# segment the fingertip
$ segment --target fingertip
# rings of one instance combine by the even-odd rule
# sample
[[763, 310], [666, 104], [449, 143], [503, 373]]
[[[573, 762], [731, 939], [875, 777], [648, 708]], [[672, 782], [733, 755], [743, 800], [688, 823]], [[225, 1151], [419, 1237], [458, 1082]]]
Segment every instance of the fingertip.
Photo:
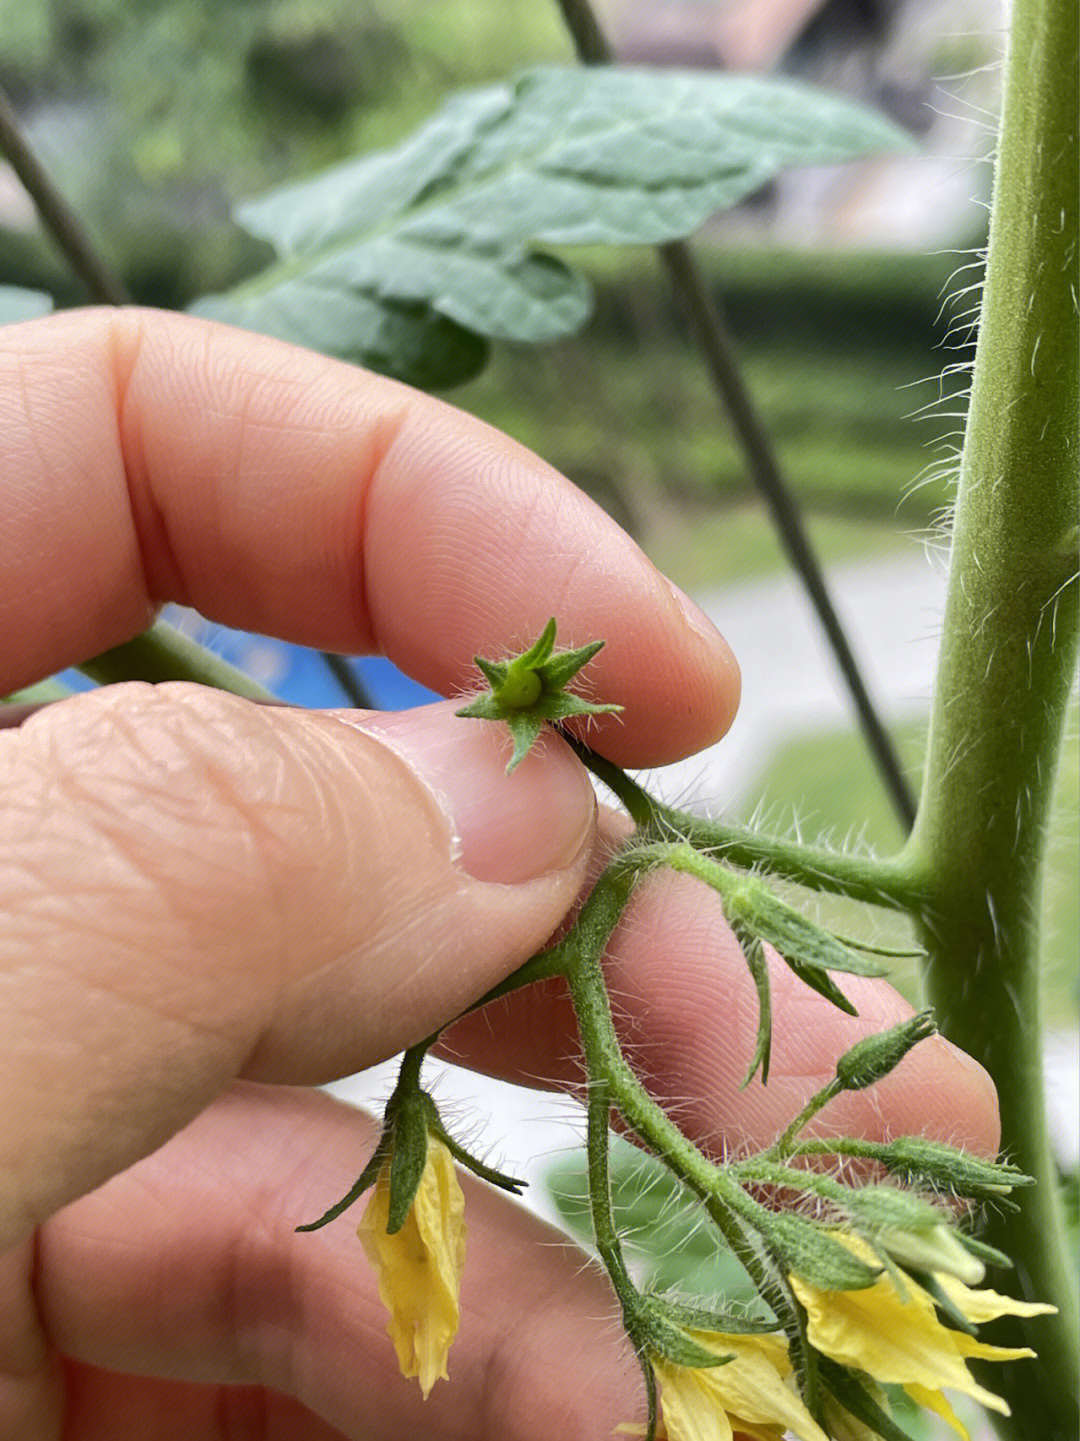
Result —
[[445, 408], [413, 407], [375, 476], [366, 512], [367, 592], [375, 636], [382, 649], [406, 671], [446, 695], [475, 685], [474, 655], [495, 659], [521, 651], [534, 641], [553, 614], [558, 622], [558, 647], [574, 647], [602, 639], [604, 647], [581, 675], [580, 688], [592, 701], [622, 705], [622, 714], [600, 718], [588, 729], [588, 740], [620, 765], [665, 765], [715, 741], [730, 724], [739, 697], [738, 669], [731, 651], [707, 617], [663, 576], [635, 543], [601, 508], [537, 456], [476, 420]]
[[1001, 1135], [1000, 1107], [996, 1088], [988, 1071], [973, 1057], [942, 1035], [934, 1035], [912, 1054], [925, 1065], [926, 1087], [938, 1090], [945, 1096], [961, 1130], [952, 1137], [946, 1134], [944, 1138], [981, 1156], [992, 1158], [999, 1154]]
[[[656, 593], [652, 600], [655, 635], [641, 669], [638, 692], [622, 727], [603, 717], [590, 744], [619, 765], [658, 766], [670, 764], [716, 743], [727, 733], [736, 715], [741, 693], [741, 671], [733, 652], [718, 628], [694, 600], [646, 560], [655, 578]], [[623, 644], [622, 630], [618, 631], [616, 644]]]

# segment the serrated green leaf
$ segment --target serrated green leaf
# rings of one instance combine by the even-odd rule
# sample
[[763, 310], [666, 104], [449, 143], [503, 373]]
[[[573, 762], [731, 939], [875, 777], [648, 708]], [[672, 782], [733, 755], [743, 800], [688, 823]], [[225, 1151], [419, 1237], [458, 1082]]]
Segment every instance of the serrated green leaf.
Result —
[[197, 301], [194, 312], [295, 341], [427, 386], [454, 384], [483, 365], [482, 337], [541, 343], [569, 333], [585, 322], [592, 302], [587, 284], [559, 259], [535, 252], [538, 245], [645, 244], [685, 237], [711, 214], [741, 199], [788, 165], [827, 163], [911, 144], [892, 123], [843, 99], [786, 79], [680, 71], [549, 67], [529, 72], [515, 82], [458, 94], [400, 147], [349, 162], [239, 208], [237, 221], [278, 250], [277, 261], [230, 293]]
[[53, 299], [48, 294], [35, 290], [12, 286], [0, 285], [0, 325], [19, 322], [45, 315], [53, 309]]

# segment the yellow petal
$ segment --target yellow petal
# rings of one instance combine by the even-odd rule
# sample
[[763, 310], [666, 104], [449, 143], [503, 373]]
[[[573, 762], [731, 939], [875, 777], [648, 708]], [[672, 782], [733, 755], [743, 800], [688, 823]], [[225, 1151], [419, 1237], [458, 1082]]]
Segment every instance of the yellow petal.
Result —
[[661, 1386], [663, 1418], [670, 1441], [732, 1441], [733, 1433], [727, 1412], [714, 1394], [700, 1383], [700, 1376], [708, 1374], [695, 1368], [679, 1367], [659, 1360], [654, 1366]]
[[464, 1200], [449, 1151], [441, 1141], [429, 1136], [426, 1166], [404, 1226], [392, 1236], [386, 1232], [389, 1210], [389, 1162], [381, 1170], [357, 1233], [371, 1264], [378, 1270], [380, 1297], [390, 1314], [388, 1328], [404, 1377], [417, 1377], [426, 1399], [437, 1379], [447, 1379], [447, 1355], [460, 1323], [459, 1294], [465, 1256]]
[[803, 1441], [827, 1441], [826, 1435], [813, 1419], [795, 1390], [784, 1382], [791, 1369], [785, 1341], [770, 1335], [723, 1335], [718, 1333], [689, 1331], [695, 1341], [718, 1354], [734, 1354], [735, 1359], [716, 1368], [689, 1368], [657, 1359], [654, 1366], [661, 1386], [663, 1415], [671, 1441], [730, 1441], [734, 1430], [762, 1441], [780, 1441], [788, 1428]]
[[1056, 1314], [1057, 1308], [1047, 1303], [1024, 1302], [988, 1289], [973, 1289], [951, 1275], [941, 1274], [936, 1277], [943, 1290], [971, 1323], [978, 1325], [1006, 1315], [1029, 1317], [1045, 1314]]
[[916, 1404], [934, 1412], [943, 1418], [950, 1427], [965, 1441], [970, 1441], [970, 1433], [957, 1416], [951, 1405], [940, 1392], [931, 1391], [916, 1384], [911, 1384], [904, 1388], [907, 1393]]
[[[919, 1388], [934, 1395], [944, 1388], [959, 1390], [991, 1408], [1008, 1414], [1003, 1401], [975, 1381], [966, 1366], [966, 1357], [1005, 1361], [1026, 1353], [988, 1346], [941, 1324], [930, 1296], [910, 1278], [906, 1279], [907, 1300], [902, 1300], [889, 1277], [883, 1276], [873, 1286], [859, 1291], [821, 1292], [793, 1274], [791, 1284], [808, 1313], [808, 1336], [812, 1345], [837, 1362], [864, 1371], [881, 1382]], [[936, 1278], [970, 1318], [1003, 1314], [1012, 1306], [1025, 1308], [1020, 1314], [1030, 1314], [1029, 1303], [1013, 1302], [992, 1292], [975, 1291], [944, 1273]], [[838, 1239], [860, 1257], [869, 1249], [855, 1237], [838, 1235]], [[1046, 1308], [1034, 1306], [1036, 1315]]]

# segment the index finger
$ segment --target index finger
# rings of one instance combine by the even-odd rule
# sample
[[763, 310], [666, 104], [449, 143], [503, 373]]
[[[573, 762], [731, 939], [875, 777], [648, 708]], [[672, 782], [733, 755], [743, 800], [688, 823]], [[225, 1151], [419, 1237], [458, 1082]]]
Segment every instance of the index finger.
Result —
[[597, 731], [597, 747], [622, 764], [663, 764], [715, 741], [729, 726], [738, 699], [738, 669], [719, 633], [596, 505], [537, 457], [474, 418], [400, 384], [264, 337], [166, 312], [87, 310], [8, 327], [0, 335], [0, 412], [6, 455], [0, 506], [0, 568], [7, 635], [0, 665], [0, 695], [127, 640], [145, 629], [161, 602], [179, 601], [222, 623], [341, 653], [383, 652], [415, 678], [449, 695], [472, 684], [474, 654], [498, 655], [531, 642], [551, 614], [559, 617], [561, 645], [608, 641], [588, 673], [597, 695], [626, 707]]

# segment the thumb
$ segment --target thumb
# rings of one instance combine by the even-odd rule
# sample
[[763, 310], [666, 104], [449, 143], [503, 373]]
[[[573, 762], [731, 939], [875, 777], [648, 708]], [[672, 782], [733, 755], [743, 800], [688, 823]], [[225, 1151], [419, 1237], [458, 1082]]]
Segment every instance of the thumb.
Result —
[[0, 738], [0, 1109], [0, 1250], [51, 1212], [154, 1149], [202, 1110], [233, 1077], [307, 1085], [364, 1067], [422, 1038], [475, 999], [543, 944], [572, 903], [584, 880], [596, 809], [588, 776], [554, 735], [507, 778], [509, 748], [500, 728], [454, 718], [450, 702], [391, 717], [264, 707], [197, 686], [129, 684], [51, 705]]

